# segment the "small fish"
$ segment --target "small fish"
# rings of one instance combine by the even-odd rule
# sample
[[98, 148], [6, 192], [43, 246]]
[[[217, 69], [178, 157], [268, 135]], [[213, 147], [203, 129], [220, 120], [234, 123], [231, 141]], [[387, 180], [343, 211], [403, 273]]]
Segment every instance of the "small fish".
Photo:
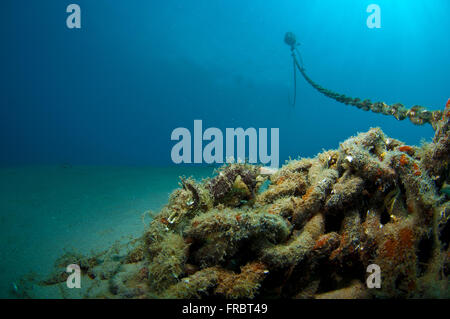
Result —
[[18, 285], [14, 282], [13, 281], [12, 286], [13, 292], [18, 295], [19, 295], [19, 289]]

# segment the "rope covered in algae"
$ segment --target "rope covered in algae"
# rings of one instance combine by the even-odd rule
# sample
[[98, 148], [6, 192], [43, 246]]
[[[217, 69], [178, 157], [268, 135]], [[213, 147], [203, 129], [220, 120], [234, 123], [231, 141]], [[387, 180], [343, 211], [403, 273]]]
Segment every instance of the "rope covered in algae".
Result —
[[314, 82], [306, 73], [304, 69], [300, 64], [297, 59], [294, 46], [292, 46], [291, 49], [294, 62], [302, 75], [309, 84], [322, 94], [339, 102], [348, 105], [352, 105], [365, 111], [371, 111], [375, 113], [380, 113], [393, 116], [399, 121], [409, 118], [412, 123], [416, 125], [422, 125], [426, 123], [430, 123], [435, 131], [437, 122], [441, 119], [443, 112], [438, 110], [436, 111], [431, 111], [420, 105], [416, 105], [409, 109], [400, 103], [389, 105], [384, 102], [372, 102], [368, 99], [362, 100], [359, 98], [354, 98], [346, 96], [347, 95], [337, 93], [327, 89]]

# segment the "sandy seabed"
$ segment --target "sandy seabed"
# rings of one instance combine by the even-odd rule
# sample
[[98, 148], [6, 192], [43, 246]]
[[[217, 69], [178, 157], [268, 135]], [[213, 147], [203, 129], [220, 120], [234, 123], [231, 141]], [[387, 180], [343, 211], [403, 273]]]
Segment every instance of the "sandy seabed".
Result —
[[[45, 276], [52, 270], [54, 262], [66, 249], [75, 250], [83, 254], [106, 249], [116, 241], [125, 240], [141, 235], [145, 227], [150, 221], [148, 215], [143, 221], [141, 217], [148, 210], [159, 211], [166, 203], [169, 195], [178, 185], [180, 175], [202, 178], [212, 175], [213, 168], [197, 167], [116, 167], [94, 166], [69, 166], [34, 166], [4, 167], [0, 168], [0, 298], [15, 298], [14, 287], [24, 275]], [[56, 291], [43, 290], [40, 298], [56, 298], [60, 297]]]

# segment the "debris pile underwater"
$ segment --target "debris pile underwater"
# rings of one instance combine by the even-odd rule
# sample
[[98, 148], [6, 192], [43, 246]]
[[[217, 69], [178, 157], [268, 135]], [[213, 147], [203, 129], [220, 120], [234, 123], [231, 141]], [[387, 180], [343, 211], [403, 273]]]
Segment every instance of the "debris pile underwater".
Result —
[[[446, 187], [449, 182], [450, 134], [450, 99], [437, 125], [434, 140], [419, 147], [406, 145], [400, 141], [386, 136], [379, 128], [373, 128], [343, 142], [337, 150], [326, 151], [314, 157], [290, 161], [272, 175], [262, 175], [261, 167], [247, 164], [231, 164], [220, 168], [216, 176], [199, 182], [182, 177], [180, 185], [170, 196], [168, 204], [155, 216], [143, 235], [124, 248], [112, 247], [106, 252], [90, 256], [67, 253], [57, 261], [52, 275], [37, 284], [48, 287], [59, 287], [62, 293], [66, 292], [67, 264], [77, 264], [81, 266], [84, 297], [91, 298], [450, 298], [448, 279], [450, 269], [449, 230], [450, 202]], [[368, 289], [366, 285], [367, 266], [377, 264], [381, 270], [381, 288]]]

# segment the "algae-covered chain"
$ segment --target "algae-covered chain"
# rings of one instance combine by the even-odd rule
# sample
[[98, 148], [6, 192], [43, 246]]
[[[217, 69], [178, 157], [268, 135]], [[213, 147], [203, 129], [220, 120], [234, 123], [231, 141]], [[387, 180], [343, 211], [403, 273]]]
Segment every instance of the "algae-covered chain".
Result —
[[389, 105], [384, 102], [372, 102], [368, 99], [363, 100], [346, 96], [324, 88], [316, 83], [306, 74], [305, 70], [297, 59], [296, 51], [299, 54], [295, 35], [291, 32], [287, 32], [285, 36], [285, 43], [290, 46], [294, 63], [297, 67], [302, 75], [308, 83], [321, 93], [328, 97], [345, 104], [355, 106], [365, 111], [371, 110], [372, 112], [379, 113], [386, 115], [392, 115], [398, 120], [402, 120], [409, 118], [412, 123], [416, 125], [421, 125], [428, 123], [432, 125], [433, 129], [436, 129], [436, 125], [443, 115], [442, 111], [431, 111], [422, 106], [416, 105], [409, 109], [400, 103]]

